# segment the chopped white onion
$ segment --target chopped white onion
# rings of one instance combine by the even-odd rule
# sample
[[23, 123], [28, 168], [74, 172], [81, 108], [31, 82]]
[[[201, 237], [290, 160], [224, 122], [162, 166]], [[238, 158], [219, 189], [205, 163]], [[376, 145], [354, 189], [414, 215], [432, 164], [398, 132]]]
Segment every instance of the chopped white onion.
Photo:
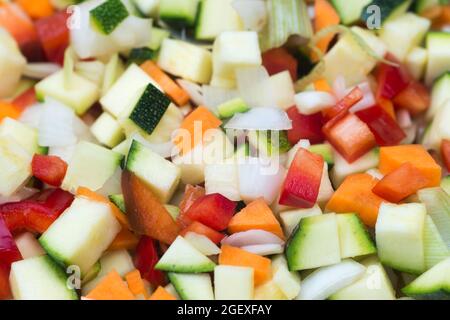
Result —
[[103, 0], [91, 0], [80, 4], [71, 9], [72, 11], [69, 28], [70, 30], [71, 44], [78, 56], [82, 59], [104, 56], [121, 51], [125, 51], [134, 47], [142, 47], [149, 43], [152, 26], [152, 19], [142, 19], [132, 15], [128, 16], [110, 35], [105, 35], [98, 32], [92, 28], [90, 21], [90, 10], [102, 4]]
[[187, 92], [190, 97], [191, 101], [198, 105], [204, 105], [203, 88], [199, 85], [191, 81], [183, 79], [177, 79], [176, 81], [180, 86], [183, 89]]
[[57, 156], [63, 160], [68, 164], [71, 160], [73, 156], [76, 146], [77, 145], [68, 145], [70, 146], [56, 147], [50, 147], [48, 153], [48, 154], [53, 156]]
[[215, 244], [208, 238], [206, 236], [202, 235], [192, 232], [188, 232], [184, 237], [189, 243], [202, 253], [207, 256], [220, 254], [221, 252], [220, 248]]
[[374, 178], [379, 179], [377, 180], [381, 180], [385, 177], [384, 176], [378, 169], [369, 169], [369, 170], [365, 172], [370, 175]]
[[254, 254], [264, 256], [272, 255], [276, 254], [280, 254], [284, 252], [284, 246], [277, 244], [264, 244], [262, 245], [257, 245], [247, 246], [241, 247], [241, 249]]
[[115, 172], [105, 183], [102, 187], [101, 189], [97, 190], [97, 194], [98, 193], [106, 197], [113, 194], [122, 194], [121, 181], [122, 174], [122, 170], [119, 166], [119, 168], [117, 168]]
[[334, 193], [334, 190], [331, 182], [329, 177], [328, 166], [328, 165], [325, 161], [322, 174], [322, 178], [321, 180], [317, 202], [321, 204], [327, 203], [330, 200]]
[[346, 82], [344, 77], [342, 76], [338, 76], [335, 80], [333, 84], [333, 90], [336, 97], [339, 100], [343, 98], [344, 98], [347, 93]]
[[226, 238], [221, 241], [222, 245], [228, 245], [236, 247], [259, 245], [271, 244], [284, 245], [284, 241], [277, 236], [270, 232], [263, 230], [256, 229], [247, 231], [235, 233]]
[[297, 108], [301, 114], [308, 115], [314, 114], [319, 112], [323, 110], [334, 106], [337, 102], [335, 96], [327, 92], [315, 91], [306, 91], [296, 94], [295, 99]]
[[55, 100], [48, 98], [46, 98], [43, 108], [39, 123], [38, 134], [39, 146], [60, 147], [73, 145], [78, 141], [74, 131], [74, 123], [75, 115], [73, 109], [70, 108]]
[[38, 129], [40, 120], [43, 110], [43, 105], [39, 103], [37, 103], [25, 109], [21, 115], [19, 119], [19, 121], [27, 125], [36, 129]]
[[416, 139], [418, 132], [417, 124], [413, 123], [410, 127], [406, 128], [403, 129], [406, 135], [406, 138], [400, 143], [403, 144], [413, 144]]
[[366, 270], [364, 266], [350, 259], [348, 259], [337, 264], [320, 268], [309, 275], [302, 281], [302, 287], [299, 296], [295, 299], [300, 300], [323, 300], [340, 290], [350, 285], [362, 277]]
[[211, 164], [207, 164], [204, 169], [205, 179], [205, 184], [206, 194], [213, 194], [218, 193], [224, 196], [233, 201], [239, 201], [241, 200], [239, 192], [238, 183], [238, 172], [236, 162], [232, 159], [228, 161], [222, 161], [218, 163]]
[[78, 139], [78, 140], [82, 140], [95, 143], [99, 144], [98, 143], [97, 139], [94, 137], [91, 131], [89, 126], [80, 118], [76, 116], [75, 115], [73, 124], [74, 128], [74, 132]]
[[272, 82], [270, 81], [270, 77], [266, 69], [262, 66], [257, 66], [255, 67], [244, 67], [236, 69], [236, 78], [239, 95], [247, 104], [251, 108], [269, 107], [273, 107], [277, 106], [277, 102], [273, 90]]
[[236, 0], [232, 2], [233, 9], [235, 9], [243, 22], [245, 30], [257, 31], [261, 31], [264, 27], [267, 22], [267, 16], [268, 16], [266, 4], [265, 0]]
[[109, 35], [120, 49], [120, 51], [130, 49], [134, 47], [144, 46], [150, 42], [152, 21], [153, 20], [140, 18], [134, 15], [130, 15]]
[[12, 195], [8, 197], [0, 195], [0, 205], [6, 203], [17, 202], [28, 198], [39, 192], [39, 191], [40, 190], [32, 188], [25, 187], [21, 188], [16, 192]]
[[138, 133], [135, 133], [131, 138], [141, 143], [150, 149], [164, 158], [168, 158], [172, 156], [177, 154], [179, 151], [171, 140], [165, 143], [152, 143], [146, 140], [143, 136]]
[[204, 85], [202, 88], [203, 92], [203, 102], [206, 107], [215, 112], [218, 106], [223, 103], [231, 100], [240, 96], [236, 90], [217, 87]]
[[311, 145], [308, 139], [302, 139], [292, 148], [289, 150], [288, 154], [288, 158], [286, 164], [287, 167], [289, 168], [297, 153], [300, 148], [307, 149], [309, 149]]
[[[239, 187], [239, 191], [242, 199], [247, 202], [250, 202], [262, 197], [268, 204], [272, 204], [276, 198], [279, 192], [285, 176], [285, 170], [281, 164], [280, 164], [278, 159], [269, 159], [253, 158], [249, 157], [249, 158], [242, 159], [238, 165]], [[267, 163], [263, 163], [266, 161], [267, 159]]]
[[277, 131], [288, 130], [292, 129], [292, 122], [289, 118], [285, 111], [278, 108], [255, 108], [245, 113], [237, 113], [229, 120], [225, 126], [226, 129], [249, 130], [273, 130]]
[[308, 16], [309, 16], [311, 20], [315, 19], [316, 14], [315, 9], [316, 8], [312, 5], [309, 5], [308, 8]]
[[61, 68], [58, 64], [52, 63], [28, 63], [25, 68], [23, 75], [30, 78], [39, 80], [43, 79], [60, 70]]
[[[374, 106], [376, 103], [375, 97], [372, 91], [372, 89], [369, 83], [370, 82], [364, 82], [360, 84], [356, 87], [359, 87], [363, 93], [363, 97], [362, 100], [355, 104], [350, 110], [352, 112], [357, 112]], [[351, 92], [355, 87], [354, 87], [347, 90], [347, 94]]]
[[397, 111], [396, 115], [399, 126], [404, 129], [411, 127], [413, 123], [411, 117], [410, 112], [405, 109], [401, 109]]

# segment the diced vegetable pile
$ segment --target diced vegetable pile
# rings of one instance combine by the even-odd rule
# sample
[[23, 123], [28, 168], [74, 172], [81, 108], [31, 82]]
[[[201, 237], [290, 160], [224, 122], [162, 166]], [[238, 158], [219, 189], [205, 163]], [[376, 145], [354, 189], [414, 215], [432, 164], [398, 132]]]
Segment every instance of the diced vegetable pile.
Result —
[[450, 299], [450, 1], [444, 0], [57, 0], [0, 1], [0, 299], [113, 300], [353, 300]]

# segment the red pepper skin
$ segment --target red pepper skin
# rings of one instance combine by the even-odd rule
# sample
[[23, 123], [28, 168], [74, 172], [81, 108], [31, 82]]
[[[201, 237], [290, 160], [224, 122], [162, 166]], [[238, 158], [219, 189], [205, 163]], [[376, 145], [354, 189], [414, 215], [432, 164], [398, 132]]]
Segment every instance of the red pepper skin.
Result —
[[180, 209], [180, 214], [177, 219], [177, 223], [179, 224], [181, 228], [185, 228], [192, 224], [192, 220], [189, 219], [186, 214], [189, 209], [198, 199], [204, 197], [206, 192], [204, 188], [200, 186], [187, 185], [185, 189], [184, 196], [179, 205]]
[[8, 266], [9, 267], [13, 262], [23, 259], [17, 247], [13, 237], [4, 219], [0, 215], [0, 262]]
[[431, 104], [431, 100], [430, 93], [426, 86], [421, 83], [416, 81], [412, 81], [409, 85], [396, 96], [393, 101], [396, 107], [401, 109], [405, 109], [409, 111], [412, 115], [416, 115], [421, 113], [427, 110]]
[[322, 132], [323, 120], [322, 114], [318, 113], [311, 115], [301, 115], [296, 106], [293, 106], [287, 110], [288, 117], [292, 122], [292, 129], [287, 132], [289, 142], [293, 145], [297, 144], [301, 139], [307, 139], [313, 144], [318, 144], [323, 142], [325, 138]]
[[52, 211], [54, 215], [58, 216], [62, 214], [72, 203], [74, 199], [74, 196], [70, 193], [61, 189], [54, 189], [48, 196], [45, 201], [44, 205]]
[[[381, 64], [378, 69], [377, 74], [378, 87], [377, 96], [383, 98], [388, 99], [392, 99], [398, 95], [402, 91], [407, 88], [407, 87], [410, 82], [410, 78], [408, 74], [402, 66], [398, 67], [393, 66], [385, 64]], [[388, 58], [390, 60], [394, 60], [396, 59]]]
[[210, 194], [199, 199], [191, 206], [186, 214], [188, 218], [194, 221], [197, 221], [217, 231], [222, 231], [226, 229], [235, 212], [237, 204], [230, 200], [220, 194]]
[[312, 153], [305, 149], [300, 148], [295, 157], [290, 167], [286, 178], [282, 187], [279, 204], [289, 206], [301, 208], [312, 208], [317, 201], [324, 165], [324, 159], [320, 156]]
[[62, 11], [56, 13], [51, 16], [38, 20], [35, 24], [38, 35], [48, 61], [63, 65], [64, 53], [69, 44], [69, 31], [67, 25], [67, 20], [69, 16], [66, 12]]
[[262, 57], [263, 65], [266, 69], [270, 75], [272, 75], [288, 70], [290, 73], [292, 80], [295, 81], [297, 80], [298, 61], [284, 48], [274, 48], [263, 53]]
[[23, 111], [24, 110], [29, 106], [30, 106], [38, 101], [37, 100], [34, 87], [27, 90], [23, 93], [13, 100], [12, 104], [18, 108], [18, 109]]
[[12, 298], [11, 297], [11, 292], [9, 284], [9, 278], [10, 268], [5, 265], [6, 264], [0, 263], [0, 300], [4, 300]]
[[448, 171], [450, 172], [450, 140], [443, 140], [441, 146], [441, 154], [444, 161], [444, 163]]
[[73, 196], [69, 193], [56, 188], [48, 197], [44, 202], [36, 200], [28, 200], [12, 203], [7, 203], [0, 206], [0, 214], [3, 218], [9, 230], [14, 233], [18, 231], [25, 230], [41, 234], [45, 232], [52, 223], [61, 215], [64, 210], [70, 206], [73, 200]]
[[358, 87], [356, 87], [347, 95], [342, 99], [332, 108], [323, 111], [323, 114], [326, 120], [328, 121], [334, 118], [343, 112], [347, 112], [349, 110], [356, 104], [363, 99], [363, 94], [362, 90]]
[[52, 186], [59, 187], [64, 179], [68, 166], [66, 162], [56, 156], [41, 155], [35, 154], [32, 160], [32, 170], [33, 176], [46, 183]]
[[374, 106], [360, 111], [359, 110], [356, 114], [362, 121], [366, 123], [374, 135], [378, 145], [383, 146], [391, 146], [399, 144], [406, 136], [406, 135], [395, 120], [381, 107], [377, 105]]
[[4, 220], [0, 214], [0, 300], [10, 298], [11, 294], [9, 284], [9, 275], [11, 264], [16, 261], [22, 260], [22, 257], [13, 238], [13, 237]]
[[136, 267], [140, 272], [143, 278], [150, 282], [154, 287], [163, 286], [165, 283], [165, 276], [163, 272], [158, 270], [153, 269], [159, 260], [158, 254], [154, 240], [146, 236], [142, 236], [136, 248], [136, 251], [134, 259], [134, 263]]
[[345, 114], [340, 114], [327, 123], [323, 128], [323, 131], [327, 139], [332, 145], [350, 164], [372, 149], [376, 146], [376, 141], [375, 137], [367, 125], [355, 115], [350, 113]]

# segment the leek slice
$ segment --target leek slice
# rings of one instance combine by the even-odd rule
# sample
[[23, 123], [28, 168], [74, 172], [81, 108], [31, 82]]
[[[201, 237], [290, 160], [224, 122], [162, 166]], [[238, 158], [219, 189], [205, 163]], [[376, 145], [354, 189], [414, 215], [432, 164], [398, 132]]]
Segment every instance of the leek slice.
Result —
[[313, 30], [310, 18], [309, 18], [307, 6], [304, 0], [268, 0], [267, 4], [268, 12], [268, 20], [266, 25], [261, 34], [260, 41], [262, 52], [272, 48], [280, 47], [288, 41], [289, 37], [293, 35], [308, 39], [312, 37], [313, 33]]

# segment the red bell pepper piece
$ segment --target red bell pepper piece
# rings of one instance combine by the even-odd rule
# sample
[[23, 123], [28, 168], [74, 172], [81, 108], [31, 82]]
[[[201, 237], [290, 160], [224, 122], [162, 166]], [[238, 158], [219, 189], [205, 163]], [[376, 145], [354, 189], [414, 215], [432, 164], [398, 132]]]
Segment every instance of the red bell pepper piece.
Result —
[[421, 83], [416, 81], [412, 81], [409, 85], [396, 96], [393, 101], [396, 106], [401, 109], [405, 109], [409, 111], [412, 115], [416, 115], [425, 111], [430, 107], [431, 101], [430, 93], [426, 86]]
[[356, 87], [347, 95], [342, 99], [333, 107], [323, 111], [323, 115], [327, 121], [331, 120], [339, 114], [345, 112], [349, 110], [356, 104], [363, 99], [363, 94], [362, 90], [358, 87]]
[[32, 232], [41, 233], [45, 232], [52, 223], [61, 215], [64, 210], [70, 206], [73, 200], [73, 195], [65, 191], [58, 189], [54, 189], [44, 201], [38, 200], [25, 200], [18, 202], [4, 204], [0, 206], [0, 214], [4, 219], [8, 229], [12, 232], [23, 230], [28, 230]]
[[292, 129], [287, 132], [289, 142], [294, 145], [298, 143], [302, 139], [308, 139], [312, 144], [316, 144], [320, 143], [324, 141], [324, 136], [322, 132], [323, 120], [322, 114], [318, 113], [310, 115], [301, 115], [296, 106], [293, 106], [287, 110], [288, 116], [292, 122]]
[[411, 195], [415, 194], [419, 190], [426, 187], [429, 183], [429, 181], [427, 177], [423, 175], [421, 171], [408, 162], [406, 162], [398, 168], [387, 175], [375, 185], [372, 191], [377, 195], [391, 202], [397, 203]]
[[199, 222], [196, 221], [192, 223], [189, 226], [182, 230], [180, 234], [181, 236], [185, 236], [188, 232], [193, 232], [198, 234], [203, 235], [210, 239], [210, 240], [216, 244], [218, 244], [222, 241], [225, 236], [225, 235], [212, 229], [209, 227]]
[[8, 266], [9, 267], [13, 262], [23, 259], [17, 247], [13, 237], [4, 219], [0, 215], [0, 262]]
[[27, 90], [12, 101], [12, 104], [22, 111], [26, 109], [27, 107], [32, 105], [37, 102], [37, 100], [34, 87]]
[[32, 172], [34, 176], [45, 183], [56, 187], [60, 186], [65, 176], [68, 166], [66, 162], [56, 156], [41, 155], [35, 154], [32, 160]]
[[374, 135], [378, 145], [383, 146], [390, 146], [399, 144], [406, 136], [404, 132], [395, 120], [381, 107], [375, 104], [375, 106], [362, 110], [358, 111], [356, 114], [362, 121], [366, 123]]
[[198, 199], [190, 208], [186, 214], [189, 219], [200, 222], [209, 227], [217, 231], [221, 231], [226, 229], [231, 219], [235, 213], [235, 211], [237, 204], [230, 200], [220, 194], [210, 194]]
[[165, 277], [163, 272], [158, 270], [154, 268], [157, 263], [159, 259], [158, 254], [154, 240], [146, 236], [142, 236], [136, 248], [136, 252], [134, 258], [134, 263], [136, 267], [140, 272], [143, 278], [150, 282], [154, 287], [161, 286], [165, 284]]
[[180, 214], [178, 217], [177, 222], [183, 229], [191, 224], [192, 224], [192, 220], [189, 219], [186, 214], [190, 207], [200, 198], [204, 196], [206, 192], [204, 188], [200, 186], [187, 185], [185, 188], [185, 192], [183, 198], [180, 203]]
[[450, 140], [443, 140], [441, 146], [441, 154], [444, 161], [444, 163], [448, 171], [450, 172]]
[[317, 201], [324, 165], [324, 161], [323, 157], [312, 153], [305, 149], [300, 148], [295, 157], [290, 167], [286, 178], [282, 187], [279, 203], [283, 205], [301, 208], [312, 208]]
[[44, 205], [52, 211], [54, 215], [58, 216], [62, 214], [72, 203], [74, 199], [74, 196], [70, 193], [61, 189], [54, 189], [47, 197], [44, 203]]
[[0, 262], [0, 300], [4, 300], [12, 298], [11, 297], [11, 292], [9, 284], [9, 278], [10, 268], [8, 267], [4, 264]]
[[346, 115], [339, 115], [331, 120], [323, 127], [323, 131], [327, 139], [333, 146], [349, 163], [353, 162], [376, 146], [376, 141], [375, 137], [367, 125], [355, 115], [348, 112]]
[[38, 36], [40, 40], [46, 56], [49, 61], [62, 65], [64, 60], [64, 53], [69, 44], [69, 31], [67, 25], [67, 20], [69, 16], [66, 12], [62, 11], [56, 13], [51, 16], [41, 19], [36, 22], [36, 28]]
[[263, 53], [262, 57], [263, 65], [267, 70], [270, 76], [287, 70], [290, 74], [293, 81], [297, 80], [298, 61], [284, 48], [274, 48]]
[[[397, 67], [395, 66], [385, 64], [381, 64], [377, 71], [377, 78], [378, 86], [377, 97], [392, 99], [398, 95], [402, 91], [407, 87], [411, 80], [409, 75], [405, 68], [402, 66]], [[392, 56], [388, 55], [387, 58], [389, 60], [398, 63]]]
[[8, 299], [11, 295], [9, 284], [9, 273], [11, 264], [14, 262], [23, 259], [19, 251], [11, 233], [1, 215], [0, 216], [0, 300], [4, 299]]

